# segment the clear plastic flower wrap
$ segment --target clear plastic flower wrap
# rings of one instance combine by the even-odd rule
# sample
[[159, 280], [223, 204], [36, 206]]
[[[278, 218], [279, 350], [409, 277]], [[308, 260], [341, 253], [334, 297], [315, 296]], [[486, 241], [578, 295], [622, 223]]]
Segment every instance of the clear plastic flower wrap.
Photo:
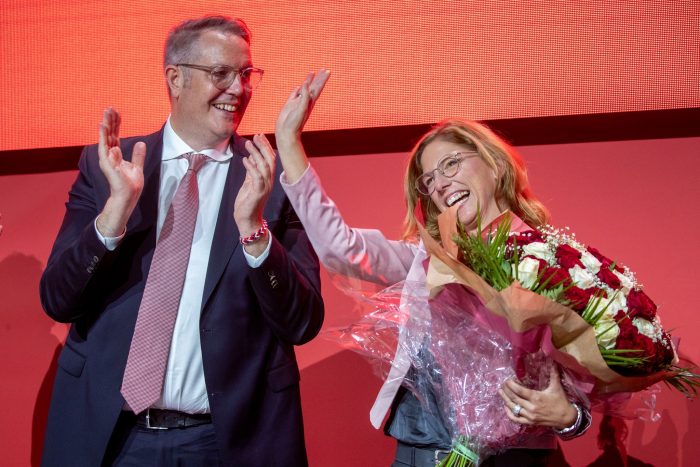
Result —
[[402, 381], [421, 401], [436, 400], [437, 408], [424, 403], [424, 410], [440, 410], [438, 416], [446, 424], [456, 449], [469, 449], [474, 452], [474, 464], [477, 455], [482, 458], [508, 448], [522, 445], [524, 440], [546, 429], [527, 427], [511, 422], [504, 413], [506, 408], [497, 391], [507, 379], [517, 375], [522, 382], [534, 389], [541, 389], [547, 386], [551, 362], [541, 353], [515, 354], [513, 347], [506, 338], [496, 332], [473, 311], [482, 304], [474, 294], [462, 286], [446, 287], [435, 297], [429, 298], [425, 283], [412, 283], [403, 281], [365, 300], [373, 309], [354, 325], [326, 330], [326, 336], [363, 355], [375, 363], [381, 377], [386, 377], [391, 366], [403, 366], [408, 362], [413, 369]]
[[359, 308], [364, 314], [356, 321], [346, 326], [330, 327], [321, 332], [323, 337], [340, 344], [344, 348], [355, 352], [368, 359], [379, 379], [385, 379], [389, 373], [389, 368], [400, 363], [396, 360], [399, 337], [409, 316], [410, 310], [400, 304], [405, 282], [400, 282], [371, 295], [366, 293], [364, 288], [358, 291], [357, 286], [359, 282], [343, 280], [343, 276], [335, 275], [333, 279], [335, 285], [355, 300]]
[[[526, 445], [527, 439], [551, 430], [541, 427], [528, 427], [510, 421], [505, 414], [506, 407], [497, 392], [507, 379], [516, 377], [525, 385], [533, 389], [541, 390], [547, 386], [552, 363], [542, 352], [521, 353], [503, 336], [494, 330], [479, 317], [478, 309], [483, 306], [477, 297], [463, 286], [445, 287], [437, 295], [423, 302], [414, 301], [412, 307], [427, 307], [427, 312], [412, 314], [406, 325], [406, 343], [414, 368], [427, 375], [452, 437], [454, 452], [476, 464], [481, 459], [509, 448]], [[420, 349], [415, 347], [420, 341], [431, 358], [421, 358]]]

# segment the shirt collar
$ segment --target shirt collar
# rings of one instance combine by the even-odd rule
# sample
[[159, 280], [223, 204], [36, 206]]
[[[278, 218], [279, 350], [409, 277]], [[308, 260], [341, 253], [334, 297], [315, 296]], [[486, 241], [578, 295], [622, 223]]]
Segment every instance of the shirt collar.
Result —
[[[175, 131], [172, 126], [169, 116], [166, 122], [163, 133], [163, 144], [162, 161], [174, 159], [190, 152], [195, 152]], [[205, 149], [196, 152], [204, 154], [218, 162], [224, 162], [229, 160], [234, 156], [228, 140], [219, 144], [217, 147]]]

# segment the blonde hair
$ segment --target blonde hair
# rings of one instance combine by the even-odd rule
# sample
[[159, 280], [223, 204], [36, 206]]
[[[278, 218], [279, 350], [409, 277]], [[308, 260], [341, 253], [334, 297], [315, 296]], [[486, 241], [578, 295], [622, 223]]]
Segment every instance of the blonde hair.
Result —
[[498, 179], [495, 196], [499, 207], [509, 209], [529, 225], [535, 227], [546, 223], [549, 218], [549, 213], [543, 204], [535, 197], [530, 188], [524, 163], [518, 153], [508, 144], [485, 125], [472, 121], [451, 119], [440, 122], [421, 138], [412, 151], [406, 171], [404, 189], [407, 207], [403, 237], [405, 239], [416, 238], [418, 222], [415, 209], [419, 206], [428, 232], [432, 237], [439, 240], [437, 216], [441, 213], [429, 196], [419, 193], [415, 187], [416, 179], [422, 175], [421, 157], [426, 147], [433, 141], [444, 141], [458, 144], [475, 151], [488, 166], [496, 172]]

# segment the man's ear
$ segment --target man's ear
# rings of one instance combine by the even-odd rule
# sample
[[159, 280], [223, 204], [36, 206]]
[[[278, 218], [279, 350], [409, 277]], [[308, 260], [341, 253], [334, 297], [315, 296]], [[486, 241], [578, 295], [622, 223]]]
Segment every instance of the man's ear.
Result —
[[165, 72], [166, 82], [168, 87], [173, 98], [177, 98], [185, 84], [185, 78], [181, 69], [181, 68], [174, 65], [169, 65], [165, 67]]

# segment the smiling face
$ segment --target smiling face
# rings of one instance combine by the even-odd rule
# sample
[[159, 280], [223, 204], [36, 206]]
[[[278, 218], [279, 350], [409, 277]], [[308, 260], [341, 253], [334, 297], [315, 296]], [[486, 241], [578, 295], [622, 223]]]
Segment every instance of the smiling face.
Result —
[[453, 177], [446, 177], [434, 171], [433, 190], [429, 197], [441, 213], [450, 207], [457, 205], [457, 215], [460, 222], [469, 230], [476, 228], [477, 205], [480, 209], [483, 226], [496, 218], [501, 211], [496, 200], [497, 174], [478, 154], [475, 149], [465, 145], [441, 139], [437, 139], [426, 145], [420, 160], [423, 173], [429, 173], [437, 168], [446, 159], [458, 153], [463, 153], [458, 157], [463, 157], [460, 163], [460, 168]]
[[[245, 112], [252, 93], [243, 86], [239, 75], [227, 89], [221, 91], [215, 87], [208, 72], [169, 64], [166, 68], [166, 76], [171, 92], [172, 115], [171, 123], [177, 134], [195, 150], [200, 150], [215, 147], [232, 136], [237, 128]], [[201, 33], [194, 48], [195, 52], [191, 63], [211, 67], [218, 65], [226, 65], [236, 69], [242, 69], [253, 65], [249, 45], [242, 37], [213, 30], [208, 30]]]

